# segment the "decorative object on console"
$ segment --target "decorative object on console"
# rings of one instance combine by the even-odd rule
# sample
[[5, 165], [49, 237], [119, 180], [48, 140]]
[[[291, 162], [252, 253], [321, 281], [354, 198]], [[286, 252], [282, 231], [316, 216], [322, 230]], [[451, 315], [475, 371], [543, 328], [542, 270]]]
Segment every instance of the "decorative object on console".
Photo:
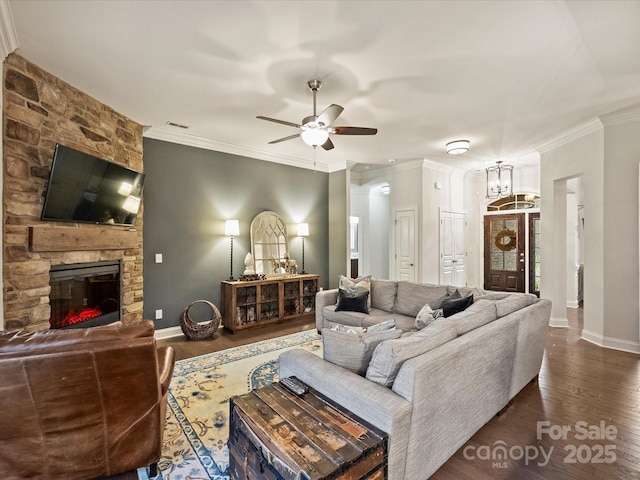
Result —
[[305, 265], [304, 254], [304, 243], [305, 237], [309, 236], [309, 228], [308, 223], [302, 223], [298, 225], [298, 236], [302, 237], [302, 269], [300, 273], [304, 274], [306, 273], [304, 263]]
[[245, 262], [245, 269], [243, 273], [243, 277], [245, 276], [254, 275], [256, 274], [255, 269], [255, 263], [252, 255], [249, 251], [245, 257], [244, 264]]
[[230, 280], [234, 280], [233, 273], [233, 237], [239, 235], [239, 220], [227, 220], [225, 223], [225, 235], [230, 237]]
[[486, 199], [496, 199], [504, 197], [509, 197], [513, 196], [513, 166], [505, 164], [505, 166], [502, 161], [497, 161], [495, 166], [486, 167], [487, 187]]
[[283, 259], [287, 256], [288, 252], [287, 237], [287, 228], [284, 220], [278, 213], [271, 211], [263, 211], [255, 216], [251, 223], [250, 229], [251, 241], [251, 251], [255, 264], [255, 270], [257, 274], [267, 274], [276, 273], [274, 268], [279, 268], [272, 263], [274, 259], [278, 260]]

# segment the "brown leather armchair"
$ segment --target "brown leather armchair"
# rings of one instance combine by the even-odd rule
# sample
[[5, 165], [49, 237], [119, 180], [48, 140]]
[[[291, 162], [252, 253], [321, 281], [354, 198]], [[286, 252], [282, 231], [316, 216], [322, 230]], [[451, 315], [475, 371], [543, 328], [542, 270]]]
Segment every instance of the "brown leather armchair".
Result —
[[175, 355], [171, 347], [157, 348], [152, 321], [124, 325], [119, 322], [110, 325], [84, 329], [52, 330], [30, 333], [0, 332], [0, 479], [87, 479], [113, 475], [149, 465], [155, 467], [161, 455], [167, 400], [166, 396], [173, 371]]

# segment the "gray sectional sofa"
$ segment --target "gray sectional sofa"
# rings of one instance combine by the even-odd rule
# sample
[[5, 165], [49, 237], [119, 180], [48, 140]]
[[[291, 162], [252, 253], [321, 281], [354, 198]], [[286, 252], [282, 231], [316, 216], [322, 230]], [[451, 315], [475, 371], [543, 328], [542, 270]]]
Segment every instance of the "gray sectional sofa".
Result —
[[[436, 319], [419, 331], [414, 328], [416, 314], [429, 300], [435, 305], [457, 289], [451, 287], [372, 279], [370, 313], [336, 311], [337, 291], [329, 290], [317, 294], [316, 301], [318, 329], [325, 333], [324, 342], [334, 335], [335, 325], [370, 326], [392, 318], [401, 331], [375, 345], [367, 345], [367, 336], [383, 336], [379, 333], [361, 333], [352, 338], [345, 337], [344, 350], [372, 356], [364, 359], [365, 368], [358, 373], [350, 364], [334, 358], [327, 360], [300, 349], [291, 350], [280, 355], [280, 377], [294, 376], [389, 434], [388, 456], [390, 480], [415, 480], [428, 478], [452, 455], [536, 376], [541, 367], [551, 309], [551, 302], [532, 295], [490, 292], [477, 289], [458, 289], [461, 296], [474, 295], [474, 303], [460, 313]], [[351, 348], [348, 342], [357, 342]]]

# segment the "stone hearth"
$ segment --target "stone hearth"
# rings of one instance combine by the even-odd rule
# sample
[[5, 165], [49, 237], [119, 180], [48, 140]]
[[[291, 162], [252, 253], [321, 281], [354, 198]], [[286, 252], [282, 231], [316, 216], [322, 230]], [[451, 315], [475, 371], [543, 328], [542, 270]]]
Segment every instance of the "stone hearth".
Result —
[[49, 272], [52, 265], [116, 260], [121, 262], [121, 299], [122, 321], [127, 322], [142, 319], [143, 284], [142, 267], [142, 234], [143, 212], [141, 207], [135, 227], [109, 226], [41, 221], [40, 217], [55, 145], [59, 143], [138, 171], [143, 171], [142, 150], [142, 126], [13, 53], [4, 61], [3, 78], [3, 114], [4, 118], [3, 147], [4, 216], [3, 221], [4, 256], [3, 283], [4, 307], [4, 329], [9, 330], [25, 329], [30, 331], [49, 328], [50, 302]]

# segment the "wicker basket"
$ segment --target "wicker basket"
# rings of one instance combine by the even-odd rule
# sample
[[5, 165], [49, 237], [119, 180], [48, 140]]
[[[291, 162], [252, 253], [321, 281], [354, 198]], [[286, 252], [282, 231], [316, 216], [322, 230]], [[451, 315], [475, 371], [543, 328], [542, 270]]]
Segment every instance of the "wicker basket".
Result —
[[[221, 319], [221, 315], [217, 307], [211, 302], [204, 300], [196, 300], [189, 305], [182, 313], [180, 319], [180, 325], [183, 332], [186, 337], [191, 340], [198, 340], [212, 338], [220, 325]], [[212, 310], [212, 318], [210, 322], [200, 324], [195, 322], [190, 318], [189, 313], [190, 307], [198, 303], [203, 303], [210, 306]]]

